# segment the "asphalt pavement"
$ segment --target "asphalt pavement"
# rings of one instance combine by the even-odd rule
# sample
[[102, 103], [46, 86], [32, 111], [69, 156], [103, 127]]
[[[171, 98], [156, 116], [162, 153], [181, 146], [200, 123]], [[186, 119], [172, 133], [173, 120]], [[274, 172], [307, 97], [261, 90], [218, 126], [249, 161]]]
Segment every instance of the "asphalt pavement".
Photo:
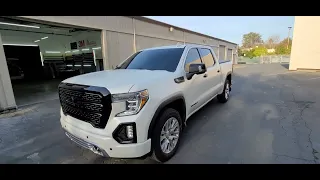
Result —
[[[220, 104], [214, 99], [188, 120], [186, 129], [183, 133], [179, 150], [175, 156], [166, 163], [192, 164], [208, 163], [239, 164], [246, 163], [293, 163], [310, 164], [319, 163], [320, 141], [320, 123], [319, 118], [320, 100], [320, 73], [306, 72], [293, 72], [288, 70], [286, 65], [276, 64], [263, 64], [259, 65], [243, 65], [235, 66], [230, 100], [224, 104]], [[118, 159], [101, 157], [76, 145], [67, 138], [60, 127], [59, 116], [59, 100], [51, 100], [44, 103], [24, 107], [14, 112], [4, 114], [0, 114], [0, 163], [23, 163], [46, 164], [56, 163], [67, 164], [98, 163], [117, 164], [121, 163], [130, 164], [157, 163], [149, 158], [141, 159]]]

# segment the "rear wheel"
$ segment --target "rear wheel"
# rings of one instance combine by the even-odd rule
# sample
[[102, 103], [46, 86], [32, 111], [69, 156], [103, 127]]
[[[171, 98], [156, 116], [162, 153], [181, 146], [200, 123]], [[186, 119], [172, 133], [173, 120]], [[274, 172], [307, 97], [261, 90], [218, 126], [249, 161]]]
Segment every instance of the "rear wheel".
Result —
[[224, 88], [224, 89], [222, 93], [217, 96], [218, 101], [221, 103], [226, 103], [228, 100], [230, 96], [230, 83], [228, 79], [225, 81]]
[[160, 162], [165, 162], [172, 158], [176, 152], [178, 148], [180, 140], [180, 136], [182, 128], [182, 123], [180, 115], [178, 111], [174, 109], [170, 108], [168, 108], [161, 114], [159, 118], [155, 128], [153, 132], [152, 141], [152, 147], [153, 149], [152, 158]]

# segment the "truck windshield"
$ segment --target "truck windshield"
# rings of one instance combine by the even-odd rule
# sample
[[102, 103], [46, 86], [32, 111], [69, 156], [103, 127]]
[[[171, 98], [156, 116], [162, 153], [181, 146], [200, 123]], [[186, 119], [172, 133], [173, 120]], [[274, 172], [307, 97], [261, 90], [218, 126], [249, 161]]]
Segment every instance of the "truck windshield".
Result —
[[155, 49], [142, 51], [134, 54], [118, 67], [115, 69], [137, 69], [156, 70], [165, 70], [170, 72], [174, 72], [175, 71], [180, 59], [182, 54], [184, 50], [184, 48], [170, 48], [166, 49]]

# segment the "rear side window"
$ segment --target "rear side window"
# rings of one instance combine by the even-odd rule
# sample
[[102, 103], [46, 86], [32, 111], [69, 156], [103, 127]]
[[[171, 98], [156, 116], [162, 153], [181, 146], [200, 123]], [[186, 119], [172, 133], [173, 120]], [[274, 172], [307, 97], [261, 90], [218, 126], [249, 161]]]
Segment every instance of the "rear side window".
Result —
[[193, 49], [190, 49], [187, 55], [185, 63], [185, 71], [188, 72], [189, 72], [189, 68], [190, 64], [197, 64], [202, 63], [201, 60], [198, 50], [195, 48], [191, 48]]
[[214, 57], [213, 56], [210, 50], [206, 48], [200, 48], [199, 51], [200, 49], [201, 58], [203, 62], [206, 66], [206, 67], [210, 67], [214, 65], [215, 63]]
[[154, 49], [138, 52], [130, 57], [127, 61], [122, 64], [118, 69], [137, 69], [156, 70], [165, 70], [170, 72], [174, 72], [175, 71], [180, 60], [182, 54], [184, 50], [184, 48], [173, 48], [171, 49]]

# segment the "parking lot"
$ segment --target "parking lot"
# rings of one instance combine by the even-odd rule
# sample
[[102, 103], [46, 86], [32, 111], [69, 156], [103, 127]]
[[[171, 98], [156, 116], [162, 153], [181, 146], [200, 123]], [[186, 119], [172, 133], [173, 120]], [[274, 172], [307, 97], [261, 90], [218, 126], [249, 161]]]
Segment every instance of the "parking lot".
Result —
[[[320, 73], [314, 72], [292, 72], [287, 70], [287, 65], [279, 64], [262, 64], [260, 65], [239, 65], [234, 67], [233, 83], [230, 100], [225, 104], [220, 104], [214, 99], [188, 120], [187, 127], [183, 133], [182, 140], [178, 152], [168, 163], [222, 163], [226, 164], [243, 163], [319, 163], [320, 141]], [[120, 159], [104, 158], [94, 154], [87, 150], [79, 147], [70, 141], [64, 134], [60, 126], [59, 117], [59, 100], [52, 100], [44, 103], [24, 107], [15, 112], [0, 115], [0, 163], [94, 163], [106, 163], [110, 164], [127, 163], [157, 163], [150, 159]]]

